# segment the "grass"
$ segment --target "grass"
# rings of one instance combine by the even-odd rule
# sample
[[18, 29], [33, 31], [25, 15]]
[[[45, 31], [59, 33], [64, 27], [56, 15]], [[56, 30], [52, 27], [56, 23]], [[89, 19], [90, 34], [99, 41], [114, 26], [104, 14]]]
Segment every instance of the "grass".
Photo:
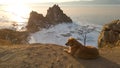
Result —
[[63, 51], [64, 47], [65, 48], [64, 46], [60, 46], [55, 44], [33, 44], [29, 45], [12, 45], [0, 46], [0, 68], [120, 68], [120, 47], [108, 48], [103, 48], [99, 49], [100, 55], [101, 56], [97, 59], [89, 60], [77, 59], [73, 57], [69, 54]]

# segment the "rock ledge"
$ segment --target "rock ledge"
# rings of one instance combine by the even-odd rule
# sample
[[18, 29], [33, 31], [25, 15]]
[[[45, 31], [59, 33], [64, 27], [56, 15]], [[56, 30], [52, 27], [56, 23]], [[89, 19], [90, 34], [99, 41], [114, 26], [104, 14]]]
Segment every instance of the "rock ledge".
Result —
[[105, 25], [104, 26], [99, 36], [98, 41], [98, 45], [99, 47], [110, 46], [111, 47], [112, 46], [116, 46], [120, 45], [120, 20], [115, 20], [110, 23]]

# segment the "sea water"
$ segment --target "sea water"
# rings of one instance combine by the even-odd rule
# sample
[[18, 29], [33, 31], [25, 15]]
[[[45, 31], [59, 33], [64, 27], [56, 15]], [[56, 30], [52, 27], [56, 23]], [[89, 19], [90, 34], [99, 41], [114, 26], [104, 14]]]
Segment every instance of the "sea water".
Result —
[[[31, 34], [31, 38], [29, 42], [30, 43], [51, 43], [55, 44], [64, 45], [68, 38], [72, 36], [79, 40], [82, 44], [83, 43], [83, 39], [81, 35], [77, 33], [80, 27], [84, 26], [89, 25], [96, 28], [97, 31], [92, 31], [92, 32], [87, 34], [87, 45], [92, 45], [97, 47], [97, 41], [99, 34], [99, 33], [101, 30], [102, 25], [103, 25], [112, 21], [112, 20], [119, 19], [120, 19], [120, 15], [119, 14], [120, 10], [119, 8], [120, 6], [114, 5], [106, 5], [102, 6], [98, 5], [88, 5], [90, 6], [84, 5], [85, 6], [77, 5], [73, 5], [75, 6], [69, 5], [59, 5], [65, 14], [69, 16], [73, 21], [75, 23], [67, 24], [60, 24], [55, 26], [48, 29], [44, 29], [38, 32]], [[45, 16], [48, 8], [54, 6], [52, 5], [30, 4], [27, 4], [23, 5], [11, 5], [0, 5], [0, 27], [3, 28], [13, 27], [13, 24], [16, 24], [21, 25], [16, 29], [20, 29], [21, 26], [26, 26], [29, 18], [29, 13], [32, 11], [38, 11], [36, 12], [41, 13]]]

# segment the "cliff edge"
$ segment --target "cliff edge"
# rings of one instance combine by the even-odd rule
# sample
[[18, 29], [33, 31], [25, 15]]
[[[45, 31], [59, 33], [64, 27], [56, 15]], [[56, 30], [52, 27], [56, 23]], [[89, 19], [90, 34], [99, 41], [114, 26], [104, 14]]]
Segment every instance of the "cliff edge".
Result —
[[104, 49], [99, 50], [100, 54], [100, 57], [96, 59], [88, 60], [81, 59], [77, 59], [73, 57], [69, 54], [63, 51], [64, 47], [65, 49], [66, 47], [58, 45], [52, 44], [32, 44], [30, 45], [14, 45], [4, 46], [0, 46], [0, 68], [120, 68], [120, 47], [116, 47], [111, 49], [107, 48], [102, 48]]
[[103, 47], [107, 46], [105, 47], [110, 46], [111, 47], [116, 46], [120, 46], [120, 20], [115, 20], [109, 23], [104, 25], [102, 31], [100, 33], [98, 40], [98, 47]]

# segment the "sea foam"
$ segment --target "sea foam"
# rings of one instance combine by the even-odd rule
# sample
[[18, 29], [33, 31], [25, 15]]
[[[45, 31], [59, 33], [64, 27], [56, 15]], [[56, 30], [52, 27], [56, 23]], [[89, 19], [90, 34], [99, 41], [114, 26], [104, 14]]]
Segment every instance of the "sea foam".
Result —
[[[48, 29], [42, 29], [42, 30], [35, 33], [33, 33], [31, 34], [31, 38], [29, 42], [30, 43], [49, 43], [63, 45], [64, 46], [67, 41], [67, 40], [69, 37], [73, 37], [77, 39], [82, 43], [83, 43], [83, 37], [79, 34], [79, 30], [82, 26], [78, 24], [74, 23], [70, 23], [68, 24], [62, 23], [64, 24], [59, 24]], [[87, 34], [87, 45], [92, 45], [97, 47], [97, 40], [99, 32], [95, 31], [92, 32]], [[97, 27], [96, 30], [99, 30]]]

